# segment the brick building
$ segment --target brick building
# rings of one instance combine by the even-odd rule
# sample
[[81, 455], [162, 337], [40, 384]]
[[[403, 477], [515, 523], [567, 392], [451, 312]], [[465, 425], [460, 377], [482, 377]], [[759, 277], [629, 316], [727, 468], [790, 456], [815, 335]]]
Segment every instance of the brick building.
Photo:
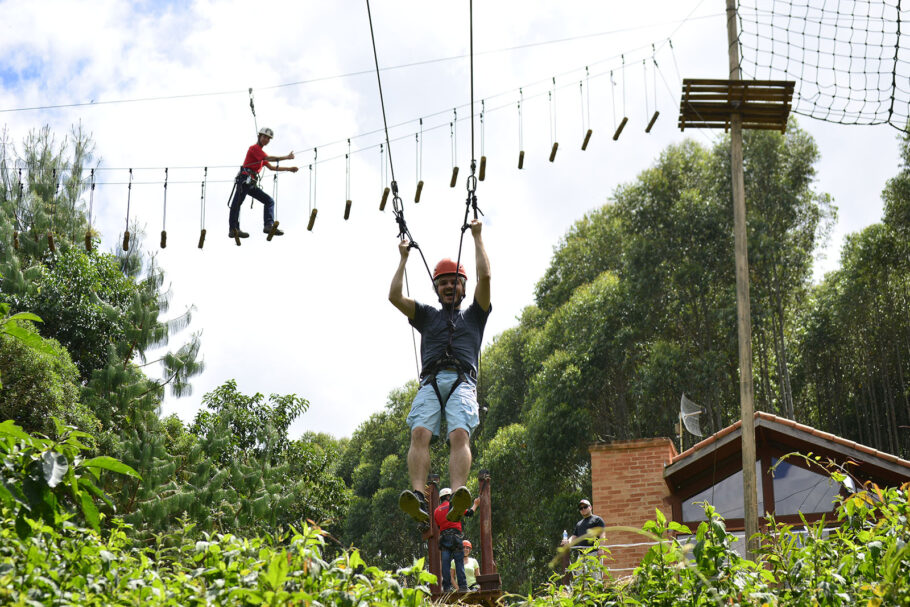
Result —
[[[592, 501], [595, 513], [601, 516], [607, 525], [639, 528], [660, 509], [667, 518], [688, 525], [693, 532], [705, 515], [697, 502], [710, 502], [726, 520], [728, 530], [742, 536], [743, 522], [741, 456], [741, 423], [737, 422], [679, 454], [669, 438], [643, 439], [595, 444], [591, 446]], [[853, 489], [853, 483], [836, 484], [817, 463], [795, 456], [783, 457], [792, 453], [811, 454], [844, 466], [859, 483], [871, 481], [881, 486], [895, 486], [910, 481], [910, 462], [897, 457], [768, 413], [757, 412], [755, 416], [759, 513], [773, 512], [778, 521], [798, 523], [800, 512], [811, 522], [835, 510], [835, 497]], [[646, 537], [630, 532], [611, 532], [606, 539], [611, 553], [608, 564], [615, 577], [629, 575], [651, 545]]]

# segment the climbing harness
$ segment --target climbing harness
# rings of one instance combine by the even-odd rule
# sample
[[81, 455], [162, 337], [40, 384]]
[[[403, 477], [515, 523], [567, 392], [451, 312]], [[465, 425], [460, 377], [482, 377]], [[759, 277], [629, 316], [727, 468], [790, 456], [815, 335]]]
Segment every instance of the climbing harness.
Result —
[[125, 252], [129, 250], [130, 235], [129, 228], [129, 217], [130, 209], [131, 189], [133, 177], [133, 171], [131, 167], [129, 170], [128, 197], [126, 219], [126, 225], [123, 238], [122, 248]]
[[202, 249], [203, 247], [206, 235], [205, 222], [206, 191], [207, 171], [207, 167], [205, 167], [203, 180], [201, 184], [200, 203], [200, 235], [197, 248]]
[[[587, 104], [586, 101], [583, 81], [579, 81], [580, 92], [581, 96], [581, 112], [582, 122], [583, 142], [581, 147], [582, 151], [585, 151], [590, 140], [592, 133], [590, 126], [590, 96], [589, 73], [588, 66], [585, 67], [586, 77], [586, 81], [588, 85], [587, 92]], [[587, 121], [587, 130], [585, 127]]]

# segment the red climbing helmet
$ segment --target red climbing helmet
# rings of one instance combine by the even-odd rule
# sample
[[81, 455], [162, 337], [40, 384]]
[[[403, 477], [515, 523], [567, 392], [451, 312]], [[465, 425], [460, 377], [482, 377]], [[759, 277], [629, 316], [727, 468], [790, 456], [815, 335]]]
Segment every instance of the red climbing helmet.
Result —
[[467, 275], [463, 264], [459, 263], [456, 270], [456, 262], [449, 258], [445, 258], [438, 262], [434, 269], [433, 276], [434, 281], [443, 275], [456, 274], [460, 276], [465, 280], [467, 280]]

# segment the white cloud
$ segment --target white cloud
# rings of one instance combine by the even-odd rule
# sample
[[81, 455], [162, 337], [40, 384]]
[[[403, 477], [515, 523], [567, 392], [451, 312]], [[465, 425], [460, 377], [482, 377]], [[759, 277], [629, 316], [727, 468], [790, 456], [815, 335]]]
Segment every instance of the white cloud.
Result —
[[[191, 420], [203, 393], [234, 377], [243, 392], [296, 393], [311, 401], [311, 408], [294, 427], [347, 435], [384, 404], [387, 393], [416, 375], [408, 322], [385, 300], [397, 259], [396, 228], [389, 209], [380, 214], [379, 133], [352, 140], [351, 220], [342, 220], [345, 196], [344, 143], [320, 148], [318, 164], [315, 230], [307, 232], [309, 170], [313, 147], [382, 128], [374, 73], [280, 88], [270, 86], [373, 68], [373, 55], [364, 3], [276, 2], [256, 7], [248, 2], [208, 0], [136, 4], [112, 2], [0, 2], [0, 109], [95, 101], [95, 106], [2, 113], [14, 139], [47, 122], [61, 135], [79, 120], [94, 134], [104, 167], [94, 203], [107, 248], [116, 247], [126, 214], [128, 167], [135, 167], [129, 211], [147, 225], [146, 247], [156, 250], [162, 217], [164, 167], [170, 167], [167, 216], [168, 248], [157, 253], [174, 289], [173, 311], [195, 303], [194, 330], [201, 330], [207, 371], [196, 380], [192, 398], [166, 400], [163, 410]], [[724, 77], [727, 68], [725, 24], [720, 10], [703, 5], [673, 34], [674, 56], [664, 44], [657, 53], [661, 69], [655, 93], [652, 72], [644, 85], [641, 62], [698, 4], [673, 2], [606, 3], [590, 1], [565, 3], [507, 1], [475, 5], [475, 97], [488, 99], [484, 147], [488, 178], [477, 188], [493, 270], [493, 306], [485, 341], [509, 327], [530, 299], [558, 239], [584, 213], [605, 202], [614, 188], [650, 165], [665, 146], [688, 136], [709, 144], [717, 133], [680, 132], [676, 126], [679, 98], [676, 64], [685, 77]], [[428, 118], [470, 101], [467, 57], [383, 72], [382, 83], [390, 126], [425, 116], [422, 202], [414, 206], [416, 122], [393, 130], [393, 158], [409, 225], [432, 265], [440, 256], [456, 256], [470, 154], [468, 111], [458, 110], [458, 187], [450, 189], [449, 114]], [[804, 119], [800, 123], [818, 139], [822, 154], [818, 186], [836, 196], [841, 216], [827, 263], [836, 262], [840, 238], [880, 218], [879, 192], [897, 165], [897, 147], [892, 128], [838, 127]], [[379, 61], [391, 66], [465, 54], [468, 50], [467, 4], [401, 1], [372, 3]], [[254, 137], [247, 88], [254, 87], [258, 124], [277, 130], [271, 153], [296, 150], [300, 173], [280, 175], [278, 214], [287, 235], [268, 244], [260, 232], [261, 206], [245, 204], [240, 217], [253, 236], [239, 248], [227, 238], [226, 203], [235, 169]], [[581, 97], [577, 85], [590, 65], [590, 147], [582, 153]], [[547, 88], [556, 75], [558, 159], [547, 162], [551, 142]], [[200, 226], [199, 196], [203, 165], [209, 167], [205, 249], [196, 249]], [[409, 266], [411, 293], [432, 300], [424, 269], [415, 254]], [[110, 100], [222, 91], [234, 94], [121, 104], [99, 104]], [[518, 171], [517, 88], [525, 92], [523, 131], [526, 169]], [[503, 52], [489, 51], [609, 31], [617, 33]], [[620, 141], [613, 142], [614, 113], [630, 117]], [[642, 131], [655, 105], [662, 113], [651, 134]], [[627, 56], [625, 107], [623, 101], [620, 53]], [[474, 251], [467, 235], [464, 256], [472, 268]], [[615, 88], [604, 73], [614, 69]], [[271, 193], [271, 174], [263, 185]]]

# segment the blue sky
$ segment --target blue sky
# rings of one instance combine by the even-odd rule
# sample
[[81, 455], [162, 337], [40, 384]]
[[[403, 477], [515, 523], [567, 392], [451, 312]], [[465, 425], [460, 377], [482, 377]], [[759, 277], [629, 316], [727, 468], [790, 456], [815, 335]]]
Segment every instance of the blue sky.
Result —
[[[296, 393], [312, 401], [310, 410], [291, 428], [345, 435], [385, 404], [387, 393], [415, 376], [412, 337], [406, 321], [385, 299], [397, 259], [397, 230], [389, 211], [379, 213], [381, 117], [365, 2], [274, 2], [260, 8], [241, 1], [207, 0], [166, 3], [130, 3], [111, 0], [14, 2], [0, 1], [0, 118], [14, 140], [47, 123], [62, 137], [78, 122], [94, 135], [101, 164], [95, 207], [107, 248], [117, 247], [125, 219], [128, 168], [135, 168], [130, 213], [147, 227], [146, 244], [169, 275], [175, 312], [194, 304], [193, 330], [201, 330], [206, 372], [196, 380], [194, 396], [165, 402], [163, 410], [191, 420], [203, 394], [231, 377], [245, 393]], [[488, 100], [484, 142], [488, 178], [477, 187], [493, 274], [493, 306], [485, 343], [515, 323], [560, 238], [577, 219], [608, 200], [611, 192], [649, 166], [666, 146], [689, 137], [710, 146], [717, 132], [677, 130], [680, 77], [723, 78], [726, 74], [726, 35], [722, 3], [716, 1], [611, 3], [502, 0], [496, 3], [475, 3], [475, 97]], [[414, 65], [381, 73], [391, 131], [394, 163], [410, 228], [430, 260], [456, 255], [470, 154], [469, 83], [467, 2], [436, 3], [398, 0], [372, 4], [380, 65]], [[897, 131], [889, 127], [845, 127], [800, 117], [800, 124], [816, 138], [822, 155], [816, 187], [833, 195], [840, 216], [817, 273], [835, 268], [843, 236], [881, 219], [881, 187], [898, 170]], [[240, 223], [255, 236], [238, 249], [227, 237], [226, 201], [233, 175], [256, 131], [246, 90], [253, 86], [258, 124], [277, 131], [269, 153], [296, 152], [300, 173], [280, 175], [278, 215], [288, 235], [269, 243], [258, 235], [262, 207], [244, 205]], [[417, 119], [424, 117], [422, 201], [414, 206]], [[209, 167], [205, 250], [198, 251], [202, 167]], [[452, 162], [448, 121], [457, 106], [458, 187], [448, 188]], [[169, 167], [167, 249], [157, 249], [162, 213], [164, 167]], [[416, 258], [410, 265], [410, 288], [417, 298], [433, 300]], [[518, 170], [518, 88], [524, 92], [523, 130], [525, 170]], [[342, 219], [347, 183], [344, 157], [351, 136], [351, 219]], [[611, 140], [615, 116], [629, 115], [629, 124], [618, 141]], [[582, 152], [582, 107], [594, 133], [587, 151]], [[555, 163], [548, 162], [553, 114], [559, 149]], [[92, 102], [96, 104], [15, 112], [16, 108]], [[655, 92], [650, 64], [652, 43], [660, 66]], [[655, 106], [662, 113], [650, 135], [643, 128]], [[312, 206], [319, 208], [315, 230], [305, 231]], [[169, 96], [175, 99], [129, 103], [98, 103]], [[556, 76], [555, 115], [547, 101]], [[362, 76], [330, 77], [366, 70]], [[319, 161], [311, 174], [315, 146]]]

